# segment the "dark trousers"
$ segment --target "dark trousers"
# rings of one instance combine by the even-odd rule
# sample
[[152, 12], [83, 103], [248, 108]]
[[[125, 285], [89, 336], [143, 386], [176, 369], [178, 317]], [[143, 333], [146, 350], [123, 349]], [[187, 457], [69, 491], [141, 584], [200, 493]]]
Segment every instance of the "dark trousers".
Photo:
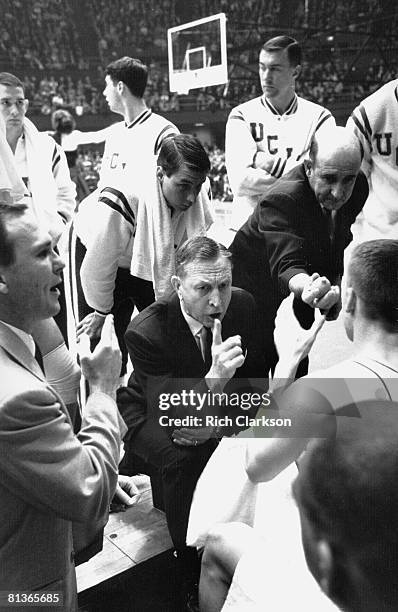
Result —
[[114, 291], [113, 295], [114, 303], [112, 310], [114, 317], [115, 331], [118, 338], [119, 344], [122, 354], [122, 369], [121, 374], [125, 374], [128, 356], [127, 348], [124, 339], [124, 335], [129, 324], [135, 307], [140, 311], [147, 307], [155, 301], [155, 297], [152, 283], [131, 275], [129, 269], [119, 268], [117, 272]]
[[[158, 422], [148, 419], [129, 440], [127, 453], [137, 455], [147, 463], [156, 468], [160, 474], [163, 487], [163, 496], [165, 512], [170, 535], [176, 550], [183, 551], [186, 547], [186, 535], [190, 508], [195, 487], [198, 479], [218, 443], [216, 439], [212, 438], [205, 443], [195, 446], [179, 446], [172, 442], [168, 429], [160, 426]], [[134, 464], [134, 456], [129, 463]]]
[[[120, 349], [122, 353], [122, 364], [121, 375], [125, 375], [128, 356], [128, 352], [124, 340], [124, 336], [135, 307], [140, 311], [151, 304], [155, 299], [152, 282], [132, 276], [128, 269], [119, 268], [115, 281], [115, 287], [113, 295], [114, 305], [111, 312], [114, 316], [115, 331], [118, 338]], [[86, 303], [80, 279], [80, 270], [86, 251], [84, 246], [76, 235], [72, 224], [69, 237], [69, 251], [71, 275], [71, 290], [73, 313], [77, 323], [94, 310]]]

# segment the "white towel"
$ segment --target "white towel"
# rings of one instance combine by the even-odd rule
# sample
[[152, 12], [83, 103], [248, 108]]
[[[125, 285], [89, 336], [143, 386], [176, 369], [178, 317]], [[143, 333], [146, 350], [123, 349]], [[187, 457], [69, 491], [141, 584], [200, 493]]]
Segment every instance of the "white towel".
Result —
[[53, 236], [58, 236], [64, 231], [64, 225], [61, 218], [57, 212], [57, 191], [55, 182], [52, 173], [53, 155], [55, 142], [46, 134], [40, 133], [34, 125], [29, 119], [24, 118], [24, 130], [26, 149], [26, 153], [29, 176], [30, 189], [32, 194], [31, 203], [33, 209], [38, 220], [46, 224], [50, 229]]
[[2, 116], [0, 116], [0, 194], [5, 201], [13, 200], [16, 201], [23, 197], [25, 191], [25, 187], [23, 182], [19, 176], [16, 167], [13, 153], [6, 139], [6, 128]]
[[195, 203], [186, 211], [172, 215], [163, 195], [159, 181], [152, 178], [157, 171], [152, 167], [150, 178], [146, 182], [139, 200], [135, 235], [131, 265], [131, 274], [153, 282], [156, 300], [170, 291], [170, 280], [175, 271], [175, 246], [179, 247], [184, 238], [189, 238], [195, 235], [204, 235], [213, 221], [208, 193], [209, 183], [205, 181]]

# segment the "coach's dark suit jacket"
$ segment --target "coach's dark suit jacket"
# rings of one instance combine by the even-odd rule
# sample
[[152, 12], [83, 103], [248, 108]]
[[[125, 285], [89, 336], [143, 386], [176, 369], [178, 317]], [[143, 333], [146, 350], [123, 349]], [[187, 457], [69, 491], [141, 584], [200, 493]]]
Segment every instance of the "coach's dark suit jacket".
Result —
[[[162, 479], [164, 506], [169, 529], [175, 547], [179, 550], [184, 550], [190, 505], [197, 480], [217, 444], [214, 438], [196, 446], [180, 446], [172, 442], [171, 432], [176, 428], [159, 426], [159, 416], [164, 415], [181, 417], [187, 414], [201, 416], [204, 411], [198, 412], [191, 406], [169, 409], [166, 413], [159, 410], [159, 394], [177, 392], [183, 389], [193, 389], [207, 394], [208, 388], [203, 378], [207, 372], [200, 350], [182, 314], [178, 295], [174, 294], [168, 299], [161, 299], [145, 309], [131, 322], [125, 336], [126, 342], [134, 368], [127, 387], [118, 391], [118, 407], [128, 427], [127, 441], [130, 452], [157, 469]], [[226, 385], [224, 391], [247, 391], [251, 388], [245, 377], [259, 378], [265, 375], [259, 368], [259, 360], [256, 351], [255, 306], [252, 296], [241, 289], [233, 289], [230, 305], [222, 322], [222, 339], [238, 334], [242, 337], [242, 348], [248, 351], [244, 365], [236, 371], [235, 377]], [[220, 405], [217, 412], [224, 415], [228, 409]], [[223, 433], [232, 433], [237, 429], [233, 427]], [[236, 414], [238, 409], [234, 407], [229, 409]]]
[[[178, 391], [184, 380], [190, 379], [196, 390], [203, 392], [207, 391], [207, 387], [203, 379], [207, 371], [199, 348], [182, 314], [178, 296], [174, 293], [169, 299], [160, 299], [142, 311], [129, 325], [125, 338], [134, 369], [127, 387], [118, 391], [118, 405], [128, 428], [127, 439], [133, 435], [139, 426], [149, 418], [159, 418], [158, 397], [160, 392]], [[252, 296], [242, 289], [233, 288], [231, 301], [222, 323], [222, 339], [235, 335], [240, 335], [242, 339], [242, 349], [248, 351], [245, 362], [235, 373], [235, 379], [264, 378], [264, 372], [259, 369], [255, 323], [255, 304]], [[227, 386], [226, 390], [240, 386], [232, 380]]]
[[[264, 318], [263, 325], [268, 329], [273, 329], [276, 312], [281, 302], [289, 293], [289, 280], [295, 275], [303, 272], [309, 274], [316, 272], [327, 277], [333, 285], [343, 273], [343, 252], [352, 239], [350, 228], [365, 203], [368, 193], [368, 185], [365, 177], [361, 172], [358, 176], [351, 197], [336, 213], [333, 241], [330, 237], [326, 219], [305, 174], [304, 165], [300, 165], [271, 187], [248, 220], [238, 232], [230, 248], [234, 260], [233, 281], [234, 285], [244, 288], [252, 293], [256, 300], [259, 310], [259, 316]], [[296, 314], [304, 327], [310, 326], [313, 320], [313, 309], [306, 305], [300, 300], [296, 300]]]

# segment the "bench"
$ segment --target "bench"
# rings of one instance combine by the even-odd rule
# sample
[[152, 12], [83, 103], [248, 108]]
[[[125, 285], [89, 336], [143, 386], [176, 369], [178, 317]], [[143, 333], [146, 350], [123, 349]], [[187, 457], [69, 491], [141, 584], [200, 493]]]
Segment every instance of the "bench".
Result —
[[[149, 476], [140, 474], [134, 477], [134, 481], [139, 489], [141, 495], [138, 502], [124, 512], [110, 513], [109, 521], [104, 530], [103, 550], [87, 562], [80, 565], [76, 568], [77, 584], [79, 593], [95, 586], [135, 566], [172, 548], [172, 543], [170, 538], [164, 513], [154, 506]], [[158, 485], [155, 474], [153, 484]], [[162, 503], [161, 497], [157, 502]], [[157, 494], [161, 494], [160, 488]]]

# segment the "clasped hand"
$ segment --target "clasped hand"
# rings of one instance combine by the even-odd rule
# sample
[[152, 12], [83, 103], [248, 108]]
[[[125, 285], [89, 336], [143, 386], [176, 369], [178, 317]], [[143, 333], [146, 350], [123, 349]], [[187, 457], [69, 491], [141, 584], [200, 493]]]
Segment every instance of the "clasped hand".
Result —
[[100, 337], [103, 326], [105, 321], [105, 317], [99, 314], [94, 311], [90, 313], [79, 322], [76, 328], [76, 333], [78, 338], [84, 333], [88, 335], [90, 339], [94, 340], [95, 339]]
[[327, 311], [339, 301], [340, 297], [340, 290], [338, 285], [331, 285], [330, 281], [324, 276], [321, 277], [318, 273], [314, 273], [308, 280], [303, 289], [301, 297], [302, 301], [312, 307]]

